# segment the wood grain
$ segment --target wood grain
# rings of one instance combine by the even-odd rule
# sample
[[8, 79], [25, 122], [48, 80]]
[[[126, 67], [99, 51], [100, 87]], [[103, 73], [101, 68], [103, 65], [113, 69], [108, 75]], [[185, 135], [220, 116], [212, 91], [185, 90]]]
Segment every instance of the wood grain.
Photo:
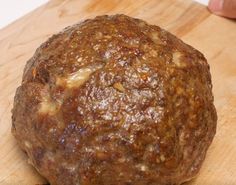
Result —
[[11, 112], [14, 94], [17, 87], [20, 83], [23, 69], [26, 62], [33, 54], [37, 47], [50, 36], [67, 26], [88, 18], [103, 14], [112, 14], [123, 13], [132, 16], [144, 19], [150, 23], [158, 25], [175, 34], [191, 45], [203, 52], [208, 60], [211, 68], [215, 101], [218, 114], [218, 124], [217, 133], [198, 177], [187, 185], [236, 185], [236, 68], [236, 25], [235, 21], [229, 20], [211, 15], [204, 6], [200, 5], [189, 0], [63, 0], [53, 0], [11, 24], [0, 31], [0, 129], [0, 185], [30, 185], [41, 184], [46, 182], [27, 162], [27, 156], [20, 150], [10, 132], [11, 126]]

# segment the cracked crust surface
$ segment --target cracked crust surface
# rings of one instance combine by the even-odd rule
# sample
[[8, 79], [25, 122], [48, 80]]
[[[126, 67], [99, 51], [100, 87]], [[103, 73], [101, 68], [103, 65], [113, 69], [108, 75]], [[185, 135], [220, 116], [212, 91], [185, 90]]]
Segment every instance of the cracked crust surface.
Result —
[[52, 37], [38, 48], [34, 55], [27, 63], [25, 69], [21, 86], [17, 90], [15, 97], [12, 120], [12, 131], [21, 147], [28, 154], [30, 163], [53, 185], [178, 185], [196, 176], [204, 159], [208, 148], [215, 134], [217, 117], [213, 102], [211, 78], [207, 61], [201, 53], [158, 26], [150, 25], [141, 20], [122, 15], [99, 16], [67, 28]]

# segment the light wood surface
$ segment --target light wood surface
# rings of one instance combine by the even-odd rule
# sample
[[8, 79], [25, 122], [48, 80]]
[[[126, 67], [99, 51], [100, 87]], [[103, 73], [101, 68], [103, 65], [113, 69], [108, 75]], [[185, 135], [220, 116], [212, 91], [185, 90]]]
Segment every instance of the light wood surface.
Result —
[[0, 31], [0, 139], [0, 185], [29, 185], [42, 184], [46, 182], [27, 162], [27, 157], [19, 148], [10, 132], [11, 126], [11, 112], [15, 90], [20, 83], [24, 66], [26, 62], [33, 54], [36, 48], [50, 36], [65, 27], [78, 22], [86, 18], [104, 14], [110, 14], [123, 13], [132, 16], [144, 19], [150, 23], [158, 25], [175, 34], [186, 42], [204, 53], [210, 65], [211, 69], [215, 102], [218, 114], [218, 124], [217, 133], [198, 177], [187, 185], [236, 185], [236, 22], [215, 16], [209, 13], [205, 7], [189, 0], [63, 0], [53, 0], [6, 27]]

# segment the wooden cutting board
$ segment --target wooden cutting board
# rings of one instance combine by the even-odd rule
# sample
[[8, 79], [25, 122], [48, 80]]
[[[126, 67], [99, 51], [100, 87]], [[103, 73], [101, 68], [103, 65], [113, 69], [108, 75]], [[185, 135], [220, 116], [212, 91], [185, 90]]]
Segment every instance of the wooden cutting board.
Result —
[[150, 23], [158, 25], [175, 34], [186, 42], [204, 53], [209, 62], [211, 69], [215, 102], [218, 114], [218, 124], [217, 133], [213, 142], [209, 150], [205, 161], [198, 177], [187, 185], [236, 185], [236, 22], [210, 14], [208, 10], [203, 6], [189, 0], [63, 0], [53, 0], [11, 24], [0, 31], [0, 138], [0, 185], [29, 185], [42, 184], [47, 182], [27, 163], [27, 156], [20, 150], [11, 134], [11, 112], [14, 94], [17, 87], [20, 83], [24, 66], [26, 62], [33, 54], [36, 48], [50, 36], [67, 26], [76, 23], [81, 20], [103, 14], [112, 14], [123, 13], [132, 16], [144, 19]]

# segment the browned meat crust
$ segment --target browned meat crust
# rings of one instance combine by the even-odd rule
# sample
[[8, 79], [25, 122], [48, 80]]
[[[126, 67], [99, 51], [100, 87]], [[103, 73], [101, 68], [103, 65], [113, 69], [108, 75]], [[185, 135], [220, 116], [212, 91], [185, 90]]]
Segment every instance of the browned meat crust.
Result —
[[217, 117], [213, 102], [211, 78], [207, 61], [201, 53], [158, 26], [150, 25], [141, 20], [122, 15], [101, 16], [83, 22], [67, 28], [52, 37], [38, 48], [34, 55], [28, 62], [25, 69], [21, 86], [17, 90], [14, 105], [12, 118], [13, 122], [12, 131], [23, 150], [28, 154], [30, 163], [53, 185], [176, 185], [191, 179], [197, 174], [205, 157], [208, 148], [215, 134]]

